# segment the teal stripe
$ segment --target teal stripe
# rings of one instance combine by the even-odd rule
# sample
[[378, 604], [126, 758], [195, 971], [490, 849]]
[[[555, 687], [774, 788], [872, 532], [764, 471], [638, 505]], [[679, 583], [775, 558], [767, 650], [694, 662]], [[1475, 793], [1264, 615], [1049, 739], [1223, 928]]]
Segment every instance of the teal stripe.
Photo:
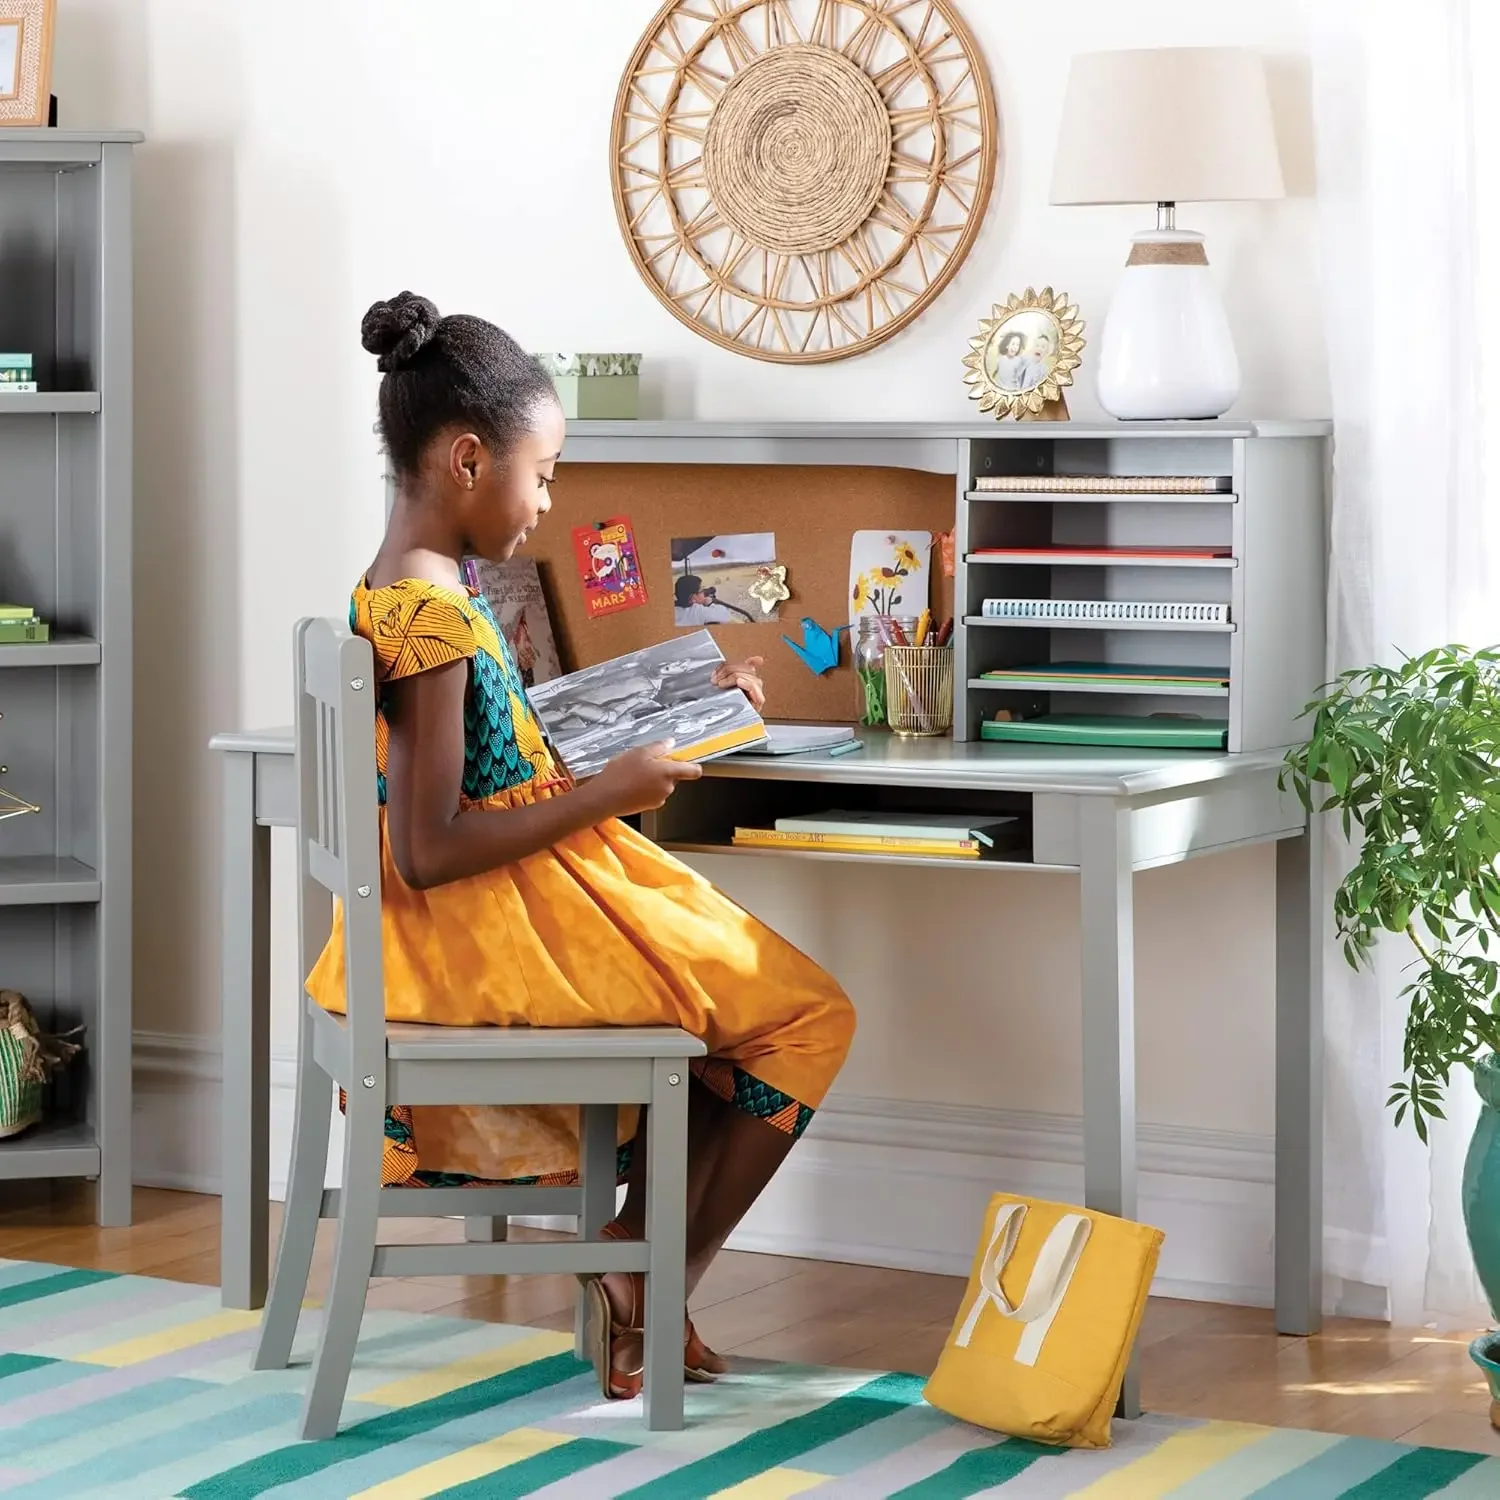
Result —
[[[68, 1496], [87, 1497], [96, 1495], [106, 1485], [117, 1485], [140, 1476], [162, 1457], [162, 1439], [155, 1435], [119, 1445], [105, 1453], [6, 1491], [7, 1500], [61, 1500]], [[169, 1437], [173, 1459], [183, 1459], [202, 1454], [242, 1435], [294, 1421], [301, 1406], [300, 1396], [289, 1392], [252, 1401], [178, 1427]]]
[[750, 1435], [715, 1453], [624, 1493], [619, 1500], [700, 1500], [778, 1466], [891, 1415], [896, 1408], [917, 1404], [927, 1381], [917, 1376], [890, 1373], [869, 1382], [846, 1395], [802, 1415]]
[[21, 1284], [55, 1274], [70, 1268], [41, 1263], [19, 1262], [8, 1262], [0, 1272], [0, 1287], [7, 1287]]
[[[18, 1353], [0, 1353], [0, 1381], [41, 1368], [50, 1367], [58, 1362], [47, 1357]], [[12, 1391], [2, 1391], [0, 1395], [0, 1399], [10, 1399]]]
[[[64, 1453], [70, 1437], [83, 1423], [92, 1426], [121, 1421], [185, 1399], [205, 1389], [201, 1382], [182, 1377], [173, 1377], [129, 1388], [98, 1400], [72, 1403], [65, 1409], [29, 1419], [20, 1425], [0, 1432], [0, 1458], [10, 1461], [17, 1454], [51, 1444], [60, 1445]], [[96, 1378], [101, 1372], [96, 1368], [88, 1373]]]
[[628, 1445], [596, 1439], [580, 1438], [540, 1453], [495, 1472], [435, 1493], [429, 1500], [509, 1500], [530, 1495], [550, 1484], [574, 1475], [634, 1449]]
[[1493, 1500], [1500, 1492], [1500, 1458], [1484, 1458], [1478, 1465], [1456, 1480], [1447, 1488], [1440, 1492], [1441, 1500]]
[[1388, 1467], [1403, 1454], [1412, 1450], [1392, 1443], [1363, 1438], [1345, 1438], [1300, 1467], [1255, 1492], [1253, 1500], [1335, 1500]]
[[82, 1270], [68, 1270], [51, 1275], [35, 1278], [0, 1288], [0, 1309], [11, 1307], [117, 1279], [116, 1273]]
[[[496, 1415], [492, 1410], [481, 1410], [404, 1441], [384, 1446], [340, 1463], [336, 1470], [320, 1473], [277, 1489], [273, 1500], [328, 1500], [329, 1486], [334, 1482], [353, 1495], [428, 1464], [436, 1456], [455, 1453], [491, 1440], [497, 1435]], [[579, 1365], [580, 1374], [506, 1402], [499, 1430], [540, 1427], [561, 1414], [598, 1404], [597, 1378], [589, 1367]], [[370, 1407], [363, 1413], [346, 1408], [346, 1421], [352, 1426], [356, 1420], [385, 1414], [380, 1407]]]
[[577, 1376], [581, 1365], [571, 1354], [561, 1354], [536, 1361], [437, 1398], [360, 1422], [325, 1443], [289, 1445], [194, 1485], [182, 1492], [182, 1500], [246, 1500], [397, 1442]]
[[1483, 1455], [1442, 1449], [1418, 1448], [1407, 1452], [1383, 1470], [1344, 1492], [1339, 1500], [1423, 1500], [1437, 1493], [1483, 1461]]
[[962, 1500], [1015, 1478], [1040, 1459], [1061, 1457], [1064, 1450], [1016, 1439], [968, 1452], [945, 1468], [913, 1484], [892, 1493], [892, 1500]]

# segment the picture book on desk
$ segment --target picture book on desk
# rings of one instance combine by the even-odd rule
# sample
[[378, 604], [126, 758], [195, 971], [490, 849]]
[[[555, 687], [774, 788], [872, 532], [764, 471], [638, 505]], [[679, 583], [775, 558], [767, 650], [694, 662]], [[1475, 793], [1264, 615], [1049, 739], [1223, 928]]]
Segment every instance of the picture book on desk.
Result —
[[704, 762], [766, 739], [765, 723], [739, 690], [716, 688], [712, 676], [725, 659], [711, 634], [703, 629], [536, 686], [527, 695], [555, 751], [573, 777], [585, 780], [621, 753], [664, 740], [674, 741], [673, 758]]

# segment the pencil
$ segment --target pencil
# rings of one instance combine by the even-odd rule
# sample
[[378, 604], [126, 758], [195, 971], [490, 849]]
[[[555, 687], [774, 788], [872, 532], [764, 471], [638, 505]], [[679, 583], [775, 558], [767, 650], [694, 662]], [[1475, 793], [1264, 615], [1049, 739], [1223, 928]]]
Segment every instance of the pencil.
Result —
[[924, 645], [931, 627], [932, 617], [930, 609], [924, 609], [918, 620], [913, 645], [920, 648]]
[[862, 741], [855, 740], [831, 748], [828, 753], [830, 757], [850, 754], [864, 749]]

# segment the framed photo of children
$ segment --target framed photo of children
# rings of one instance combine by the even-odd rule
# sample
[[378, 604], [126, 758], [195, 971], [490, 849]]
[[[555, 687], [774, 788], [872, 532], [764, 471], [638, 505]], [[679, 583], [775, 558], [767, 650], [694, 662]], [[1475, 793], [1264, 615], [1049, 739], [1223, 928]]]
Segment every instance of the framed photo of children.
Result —
[[46, 125], [49, 113], [56, 0], [0, 0], [0, 127], [33, 127]]

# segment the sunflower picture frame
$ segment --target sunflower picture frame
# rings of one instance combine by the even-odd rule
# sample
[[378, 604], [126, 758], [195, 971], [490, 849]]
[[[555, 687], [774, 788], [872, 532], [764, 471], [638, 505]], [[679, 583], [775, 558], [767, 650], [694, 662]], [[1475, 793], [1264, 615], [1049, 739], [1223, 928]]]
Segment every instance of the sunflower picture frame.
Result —
[[1011, 294], [1005, 302], [995, 304], [989, 317], [983, 320], [963, 362], [970, 399], [977, 400], [981, 413], [993, 413], [998, 421], [1013, 416], [1019, 420], [1068, 420], [1065, 392], [1082, 361], [1084, 323], [1077, 306], [1064, 294], [1044, 286], [1039, 292], [1029, 287], [1024, 292]]

